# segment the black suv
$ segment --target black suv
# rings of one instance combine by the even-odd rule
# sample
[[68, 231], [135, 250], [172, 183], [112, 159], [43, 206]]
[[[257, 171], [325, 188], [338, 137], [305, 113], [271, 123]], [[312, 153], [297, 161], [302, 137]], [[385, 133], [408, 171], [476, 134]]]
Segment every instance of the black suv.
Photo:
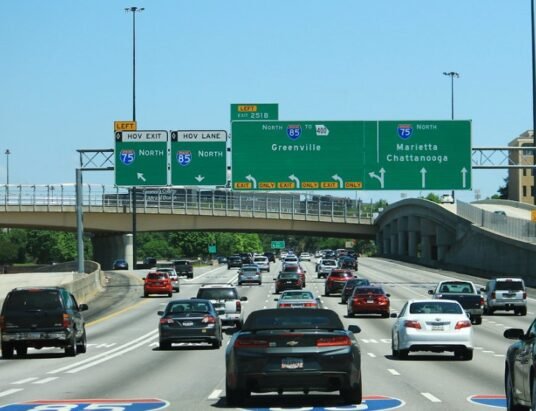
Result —
[[234, 256], [232, 256], [228, 257], [227, 261], [227, 265], [228, 269], [235, 268], [241, 268], [242, 264], [242, 259], [240, 256], [236, 255]]
[[173, 265], [178, 276], [185, 276], [190, 279], [194, 278], [193, 277], [193, 267], [191, 261], [187, 260], [177, 260], [173, 262]]
[[0, 316], [1, 350], [4, 359], [12, 357], [15, 349], [19, 356], [26, 355], [28, 347], [33, 347], [39, 349], [43, 347], [56, 347], [63, 348], [67, 356], [74, 356], [78, 353], [86, 353], [86, 336], [85, 323], [81, 312], [89, 309], [86, 304], [78, 304], [74, 296], [63, 287], [34, 287], [30, 288], [15, 288], [6, 295]]

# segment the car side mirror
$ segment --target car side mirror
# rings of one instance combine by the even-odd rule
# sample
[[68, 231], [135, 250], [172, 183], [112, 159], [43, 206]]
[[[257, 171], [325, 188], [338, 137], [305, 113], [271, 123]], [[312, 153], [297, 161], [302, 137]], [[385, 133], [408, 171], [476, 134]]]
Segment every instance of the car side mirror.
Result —
[[503, 336], [508, 339], [518, 340], [521, 339], [525, 336], [524, 330], [516, 328], [512, 328], [504, 331]]
[[248, 301], [248, 298], [245, 296], [244, 296], [240, 298], [240, 301]]
[[384, 294], [388, 297], [390, 297], [392, 296], [388, 293]]
[[390, 316], [390, 318], [398, 318], [399, 314], [397, 313], [391, 313]]
[[88, 310], [88, 305], [86, 304], [79, 304], [79, 311], [84, 311]]
[[434, 290], [428, 290], [428, 294], [432, 295], [433, 293], [434, 295]]
[[361, 332], [361, 330], [359, 326], [355, 325], [349, 325], [348, 330], [353, 333], [356, 334]]
[[487, 289], [485, 288], [481, 288], [480, 291], [483, 292], [487, 292]]
[[158, 311], [157, 310], [157, 314], [160, 316], [163, 316], [164, 315], [164, 311], [160, 311], [162, 310]]

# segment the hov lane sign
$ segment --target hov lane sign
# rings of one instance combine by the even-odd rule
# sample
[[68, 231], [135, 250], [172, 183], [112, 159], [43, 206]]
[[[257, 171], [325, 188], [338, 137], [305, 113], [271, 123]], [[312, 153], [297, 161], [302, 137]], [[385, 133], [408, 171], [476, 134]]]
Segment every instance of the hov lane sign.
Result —
[[108, 411], [152, 411], [164, 409], [169, 406], [169, 402], [158, 399], [131, 399], [133, 400], [121, 399], [117, 400], [113, 399], [75, 399], [71, 400], [39, 400], [0, 406], [0, 410], [7, 411], [62, 411], [66, 410], [73, 411], [97, 410]]
[[168, 132], [160, 130], [144, 131], [123, 131], [115, 133], [115, 184], [118, 186], [156, 186], [167, 185], [168, 181]]

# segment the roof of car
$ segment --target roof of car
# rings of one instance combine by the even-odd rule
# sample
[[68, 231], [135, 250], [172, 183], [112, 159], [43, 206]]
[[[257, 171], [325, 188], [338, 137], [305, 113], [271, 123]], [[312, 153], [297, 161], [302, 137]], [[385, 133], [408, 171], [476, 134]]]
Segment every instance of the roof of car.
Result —
[[214, 283], [210, 284], [202, 284], [200, 288], [235, 288], [232, 284], [220, 283]]

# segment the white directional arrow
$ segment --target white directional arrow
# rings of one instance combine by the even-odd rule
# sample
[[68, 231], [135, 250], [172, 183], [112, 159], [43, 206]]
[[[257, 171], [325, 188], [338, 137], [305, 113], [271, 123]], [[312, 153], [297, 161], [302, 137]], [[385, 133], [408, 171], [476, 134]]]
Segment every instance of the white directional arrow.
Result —
[[245, 177], [247, 178], [246, 179], [251, 182], [252, 182], [254, 190], [255, 189], [257, 188], [257, 182], [255, 178], [253, 176], [249, 175]]
[[426, 178], [427, 170], [423, 167], [420, 171], [422, 178], [422, 188], [425, 188], [426, 186]]
[[205, 177], [201, 175], [196, 176], [195, 178], [199, 183], [205, 179]]
[[379, 176], [373, 172], [370, 172], [369, 175], [372, 179], [373, 178], [377, 179], [380, 183], [380, 187], [383, 188], [384, 188], [384, 176], [386, 171], [382, 167], [379, 171]]
[[137, 173], [137, 177], [138, 179], [144, 181], [142, 182], [146, 182], [146, 178], [145, 180], [143, 173]]
[[465, 188], [466, 186], [466, 176], [468, 172], [468, 171], [465, 167], [461, 169], [462, 179], [462, 187]]
[[300, 184], [301, 184], [299, 179], [293, 174], [289, 176], [288, 176], [290, 180], [294, 181], [296, 184], [296, 188], [300, 188]]
[[339, 188], [344, 188], [343, 183], [343, 181], [341, 177], [336, 174], [332, 176], [332, 179], [336, 180], [339, 184]]

